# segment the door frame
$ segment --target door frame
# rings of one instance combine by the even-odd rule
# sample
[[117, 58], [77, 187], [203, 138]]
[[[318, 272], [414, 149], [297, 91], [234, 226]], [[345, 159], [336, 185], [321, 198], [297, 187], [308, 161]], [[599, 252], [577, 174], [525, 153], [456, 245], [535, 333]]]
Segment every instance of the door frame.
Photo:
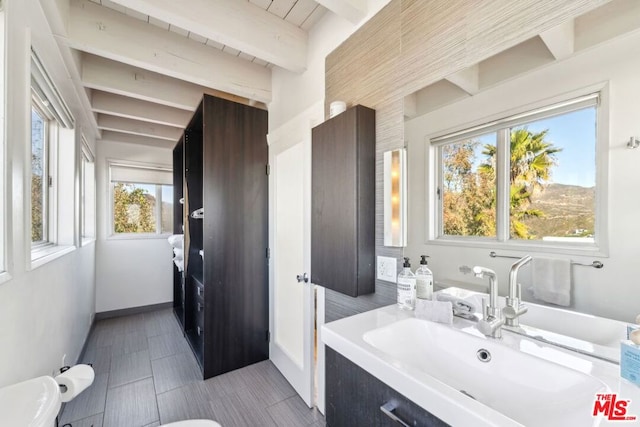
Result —
[[[304, 155], [306, 164], [311, 168], [311, 129], [324, 121], [324, 100], [317, 102], [298, 115], [273, 130], [267, 135], [267, 141], [269, 148], [269, 165], [273, 164], [276, 152], [281, 152], [299, 143], [308, 142]], [[315, 366], [312, 366], [310, 379], [311, 386], [315, 385], [315, 390], [311, 390], [311, 406], [316, 406], [321, 413], [325, 413], [325, 351], [320, 339], [320, 330], [324, 320], [324, 311], [325, 299], [324, 288], [309, 283], [312, 299], [315, 297], [316, 305], [315, 318], [305, 319], [305, 323], [316, 321], [316, 336], [304, 337], [305, 353], [317, 350]], [[269, 178], [269, 248], [271, 248], [271, 256], [269, 260], [269, 330], [273, 332], [274, 279], [275, 281], [274, 260], [277, 255], [274, 251], [275, 245], [275, 210], [273, 194], [275, 183], [275, 173], [270, 173]], [[310, 263], [310, 223], [305, 241], [309, 243], [305, 250], [305, 263]], [[311, 203], [311, 184], [310, 179], [305, 189], [309, 197], [304, 202], [310, 213]], [[269, 342], [270, 360], [273, 356], [271, 352], [272, 340]], [[309, 264], [306, 273], [311, 276], [310, 266]], [[282, 372], [286, 379], [288, 372]], [[306, 326], [304, 330], [310, 330]]]

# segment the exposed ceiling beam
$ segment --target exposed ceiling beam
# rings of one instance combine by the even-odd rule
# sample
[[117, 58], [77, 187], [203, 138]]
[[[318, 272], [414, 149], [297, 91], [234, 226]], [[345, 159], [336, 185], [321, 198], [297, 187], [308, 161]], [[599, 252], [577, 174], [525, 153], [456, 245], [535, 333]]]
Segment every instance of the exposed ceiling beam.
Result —
[[194, 111], [201, 99], [204, 93], [241, 103], [249, 103], [247, 99], [166, 76], [86, 53], [82, 55], [82, 83], [89, 88], [104, 91], [190, 111]]
[[176, 144], [177, 141], [173, 141], [137, 135], [118, 132], [105, 130], [102, 133], [101, 141], [135, 144], [157, 147], [168, 148], [173, 148]]
[[479, 84], [480, 80], [479, 77], [480, 73], [478, 63], [472, 66], [464, 69], [445, 77], [445, 79], [457, 86], [469, 94], [473, 95], [479, 92], [480, 88]]
[[574, 20], [569, 20], [569, 21], [544, 32], [540, 34], [540, 37], [556, 60], [561, 60], [570, 56], [574, 53]]
[[70, 17], [66, 35], [59, 34], [58, 37], [66, 42], [70, 47], [151, 71], [262, 102], [269, 102], [271, 98], [271, 70], [163, 29], [157, 27], [86, 0], [71, 0]]
[[98, 126], [100, 129], [132, 134], [173, 141], [177, 141], [182, 136], [183, 130], [179, 128], [146, 122], [108, 115], [98, 114]]
[[335, 14], [344, 18], [355, 24], [359, 23], [367, 14], [366, 0], [315, 0], [320, 4], [328, 9]]
[[188, 123], [192, 115], [190, 111], [170, 107], [133, 98], [100, 91], [93, 91], [91, 105], [94, 112], [154, 123], [171, 126], [184, 128]]
[[[192, 0], [185, 2], [170, 0], [113, 0], [114, 2], [126, 7], [188, 30], [196, 34], [295, 72], [303, 72], [306, 68], [307, 33], [298, 27], [247, 1], [229, 0]], [[361, 0], [343, 0], [339, 3], [357, 2]]]

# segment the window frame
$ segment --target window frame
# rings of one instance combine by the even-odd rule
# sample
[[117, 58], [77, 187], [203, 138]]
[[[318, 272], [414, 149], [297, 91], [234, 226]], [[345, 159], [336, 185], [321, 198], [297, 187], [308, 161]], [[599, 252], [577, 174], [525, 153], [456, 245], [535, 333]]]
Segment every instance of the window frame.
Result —
[[[425, 188], [428, 217], [426, 223], [426, 243], [447, 246], [477, 247], [481, 248], [566, 254], [580, 254], [608, 257], [608, 234], [607, 230], [608, 218], [608, 189], [607, 185], [609, 142], [609, 83], [604, 82], [507, 110], [483, 119], [465, 123], [443, 131], [435, 132], [425, 137], [427, 174]], [[510, 160], [507, 154], [510, 139], [509, 128], [518, 124], [507, 120], [519, 118], [521, 124], [582, 109], [562, 106], [593, 94], [599, 95], [596, 107], [596, 141], [595, 154], [596, 158], [595, 201], [595, 237], [593, 243], [511, 239], [509, 229], [509, 204], [507, 198], [499, 196], [509, 193], [509, 177], [505, 176]], [[442, 234], [442, 202], [438, 196], [437, 191], [442, 182], [441, 147], [447, 143], [462, 139], [488, 133], [493, 130], [497, 132], [496, 144], [498, 149], [496, 182], [497, 188], [496, 237], [466, 236], [448, 236]], [[498, 123], [505, 123], [502, 136], [499, 128], [489, 126]]]
[[[52, 162], [51, 157], [56, 148], [52, 146], [55, 140], [54, 136], [55, 128], [54, 120], [45, 108], [42, 100], [33, 92], [32, 97], [31, 109], [36, 111], [44, 120], [45, 124], [43, 147], [43, 168], [44, 188], [42, 205], [43, 239], [34, 243], [30, 237], [32, 251], [36, 251], [54, 245], [55, 239], [54, 230], [55, 213], [54, 200], [54, 190], [55, 184], [52, 173]], [[33, 208], [30, 203], [29, 213], [31, 219], [31, 211]], [[32, 184], [31, 180], [29, 186], [31, 195]], [[30, 159], [33, 154], [29, 149]], [[30, 176], [32, 176], [31, 167], [30, 168]]]
[[[80, 205], [81, 209], [80, 220], [80, 241], [82, 245], [94, 240], [95, 240], [96, 226], [96, 219], [95, 215], [96, 209], [96, 200], [95, 196], [96, 192], [95, 183], [95, 157], [89, 148], [85, 137], [82, 134], [81, 138], [80, 163], [80, 179], [81, 183], [80, 188]], [[88, 164], [93, 165], [93, 175], [90, 177], [93, 182], [93, 196], [91, 200], [87, 200], [87, 187], [88, 183], [87, 176], [87, 168]], [[88, 204], [91, 204], [91, 211], [93, 214], [93, 222], [90, 235], [87, 232], [87, 208]]]
[[[109, 199], [109, 205], [108, 207], [109, 217], [107, 234], [107, 238], [116, 240], [120, 239], [124, 240], [131, 239], [155, 239], [159, 238], [164, 239], [173, 234], [172, 232], [162, 232], [162, 189], [163, 185], [171, 185], [159, 183], [152, 184], [146, 183], [139, 183], [127, 181], [112, 181], [111, 170], [112, 166], [122, 166], [130, 168], [147, 169], [163, 172], [172, 173], [172, 167], [167, 165], [134, 163], [115, 161], [108, 161], [108, 167], [109, 175], [108, 179]], [[155, 194], [156, 200], [161, 202], [155, 204], [154, 215], [156, 232], [136, 233], [115, 233], [114, 191], [116, 183], [135, 184], [139, 184], [155, 186]]]

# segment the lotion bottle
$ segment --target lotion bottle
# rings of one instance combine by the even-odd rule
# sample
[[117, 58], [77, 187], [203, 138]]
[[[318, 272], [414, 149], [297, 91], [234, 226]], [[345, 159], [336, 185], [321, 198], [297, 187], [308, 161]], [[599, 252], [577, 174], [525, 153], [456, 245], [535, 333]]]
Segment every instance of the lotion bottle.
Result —
[[415, 274], [416, 278], [417, 298], [422, 299], [431, 300], [433, 297], [433, 273], [427, 266], [427, 255], [421, 255], [420, 267], [416, 270]]
[[404, 310], [415, 310], [416, 286], [416, 278], [411, 269], [409, 258], [405, 256], [404, 260], [403, 269], [397, 277], [397, 303], [400, 308]]

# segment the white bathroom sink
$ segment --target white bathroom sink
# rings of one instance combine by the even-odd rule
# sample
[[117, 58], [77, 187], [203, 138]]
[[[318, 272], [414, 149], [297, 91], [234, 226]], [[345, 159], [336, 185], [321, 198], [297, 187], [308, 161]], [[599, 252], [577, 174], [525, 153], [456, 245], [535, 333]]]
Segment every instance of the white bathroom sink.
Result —
[[[626, 324], [619, 321], [586, 314], [560, 308], [546, 306], [529, 302], [524, 302], [528, 309], [519, 319], [523, 332], [530, 336], [540, 337], [551, 343], [556, 343], [589, 354], [602, 357], [615, 362], [619, 362], [620, 348], [620, 340], [626, 339]], [[471, 302], [476, 306], [476, 315], [481, 316], [482, 298], [488, 295], [454, 287], [450, 287], [437, 292], [435, 294], [448, 294]], [[505, 297], [499, 297], [499, 307], [505, 307]]]
[[57, 382], [51, 377], [43, 376], [1, 388], [0, 389], [0, 426], [50, 427], [54, 425], [55, 419], [61, 407], [61, 396]]
[[412, 369], [417, 369], [487, 406], [526, 426], [596, 426], [598, 421], [592, 417], [591, 411], [596, 393], [607, 393], [608, 387], [597, 378], [530, 355], [506, 346], [495, 340], [480, 338], [460, 331], [452, 327], [413, 318], [408, 318], [368, 331], [362, 336], [365, 342], [393, 358], [397, 363], [405, 364]]

